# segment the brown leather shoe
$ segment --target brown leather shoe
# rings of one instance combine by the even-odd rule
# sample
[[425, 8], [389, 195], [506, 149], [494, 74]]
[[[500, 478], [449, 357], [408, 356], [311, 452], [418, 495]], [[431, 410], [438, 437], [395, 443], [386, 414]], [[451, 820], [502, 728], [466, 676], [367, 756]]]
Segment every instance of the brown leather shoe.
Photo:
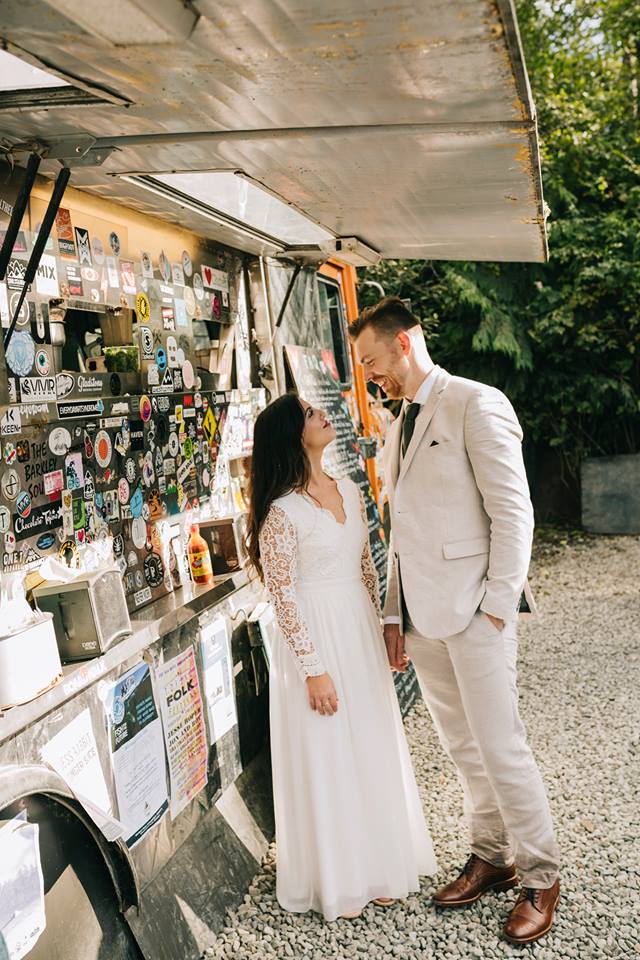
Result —
[[552, 887], [547, 889], [538, 889], [523, 887], [519, 897], [506, 922], [504, 928], [505, 937], [511, 942], [517, 944], [525, 944], [537, 940], [549, 931], [553, 923], [554, 913], [559, 900], [560, 883], [557, 879]]
[[456, 879], [439, 890], [433, 895], [432, 899], [436, 906], [445, 907], [461, 907], [475, 902], [485, 893], [491, 890], [498, 892], [508, 890], [519, 884], [515, 866], [497, 867], [472, 854], [459, 875]]

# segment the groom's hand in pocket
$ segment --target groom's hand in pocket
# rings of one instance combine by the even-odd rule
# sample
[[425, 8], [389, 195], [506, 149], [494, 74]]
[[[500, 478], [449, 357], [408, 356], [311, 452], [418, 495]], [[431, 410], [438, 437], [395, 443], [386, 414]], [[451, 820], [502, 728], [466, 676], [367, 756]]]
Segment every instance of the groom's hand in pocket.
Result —
[[409, 660], [405, 653], [404, 642], [404, 636], [400, 633], [399, 624], [393, 623], [388, 623], [384, 625], [384, 639], [387, 651], [388, 658], [391, 669], [400, 672], [405, 672], [408, 666]]
[[310, 707], [322, 715], [327, 716], [331, 716], [337, 712], [338, 708], [338, 699], [333, 682], [327, 671], [323, 675], [307, 677], [306, 682]]

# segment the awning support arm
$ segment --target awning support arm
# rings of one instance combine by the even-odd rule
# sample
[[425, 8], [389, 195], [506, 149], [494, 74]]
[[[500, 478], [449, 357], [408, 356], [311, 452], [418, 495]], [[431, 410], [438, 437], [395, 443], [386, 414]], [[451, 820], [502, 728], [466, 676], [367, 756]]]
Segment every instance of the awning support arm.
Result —
[[11, 216], [0, 251], [0, 281], [4, 280], [9, 261], [18, 233], [21, 223], [29, 201], [30, 195], [41, 161], [41, 156], [33, 151], [29, 156], [24, 180], [14, 204]]

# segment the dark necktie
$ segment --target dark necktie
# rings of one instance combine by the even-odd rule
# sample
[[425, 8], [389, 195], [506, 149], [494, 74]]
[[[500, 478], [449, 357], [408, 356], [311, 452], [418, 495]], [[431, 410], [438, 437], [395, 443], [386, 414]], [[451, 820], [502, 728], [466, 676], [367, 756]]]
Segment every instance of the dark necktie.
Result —
[[417, 403], [410, 403], [405, 411], [402, 432], [402, 456], [404, 457], [409, 446], [414, 432], [416, 418], [421, 408], [421, 404]]

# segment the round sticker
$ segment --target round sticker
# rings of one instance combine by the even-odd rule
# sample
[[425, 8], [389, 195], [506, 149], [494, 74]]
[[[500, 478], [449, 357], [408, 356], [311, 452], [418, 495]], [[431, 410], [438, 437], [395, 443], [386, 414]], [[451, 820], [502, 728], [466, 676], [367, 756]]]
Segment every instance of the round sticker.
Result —
[[125, 548], [124, 540], [121, 534], [119, 534], [114, 537], [113, 544], [113, 552], [116, 558], [123, 556]]
[[210, 483], [210, 477], [208, 469], [205, 467], [202, 472], [201, 479], [202, 479], [202, 483], [205, 488], [208, 488]]
[[36, 354], [35, 363], [36, 369], [39, 374], [43, 376], [48, 375], [50, 368], [50, 360], [46, 350], [42, 349], [39, 349]]
[[[29, 322], [30, 318], [29, 301], [24, 300], [20, 308], [16, 322], [17, 326], [24, 326]], [[20, 291], [14, 291], [9, 298], [9, 315], [13, 318], [20, 298]]]
[[124, 478], [121, 478], [118, 485], [118, 498], [121, 504], [126, 504], [129, 499], [130, 489], [128, 481]]
[[63, 541], [58, 551], [58, 557], [66, 563], [70, 567], [79, 568], [79, 552], [75, 540], [70, 538]]
[[137, 319], [139, 323], [146, 323], [149, 321], [151, 312], [149, 299], [145, 293], [141, 292], [136, 296], [136, 309]]
[[26, 519], [31, 512], [31, 508], [32, 504], [31, 497], [28, 492], [23, 490], [19, 494], [16, 500], [16, 511], [21, 518]]
[[156, 363], [159, 371], [162, 372], [166, 369], [167, 365], [167, 355], [165, 349], [161, 347], [159, 347], [156, 352]]
[[109, 244], [115, 256], [119, 255], [121, 247], [120, 239], [118, 235], [114, 230], [109, 235]]
[[140, 408], [140, 415], [141, 419], [145, 422], [149, 421], [152, 415], [152, 405], [150, 400], [148, 396], [142, 395], [140, 399], [139, 410]]
[[51, 432], [48, 439], [48, 444], [52, 453], [57, 456], [62, 456], [67, 453], [71, 446], [71, 434], [65, 427], [56, 427]]
[[138, 565], [138, 556], [134, 550], [130, 550], [127, 556], [127, 560], [128, 566], [132, 567]]
[[91, 240], [91, 244], [94, 261], [99, 265], [104, 264], [105, 256], [104, 246], [101, 239], [94, 235]]
[[144, 582], [141, 570], [136, 570], [134, 576], [134, 580], [137, 588], [140, 589], [144, 586]]
[[140, 516], [134, 518], [131, 525], [131, 534], [132, 540], [136, 548], [141, 549], [143, 548], [146, 542], [146, 521]]
[[140, 326], [139, 328], [140, 340], [143, 357], [148, 358], [153, 357], [153, 334], [151, 329], [147, 326]]
[[183, 382], [186, 389], [189, 390], [194, 386], [195, 380], [193, 366], [189, 360], [185, 360], [182, 366], [182, 372]]
[[165, 282], [169, 282], [171, 275], [171, 268], [170, 263], [167, 257], [163, 251], [162, 251], [159, 258], [159, 264], [161, 275]]
[[49, 548], [54, 545], [55, 541], [55, 535], [52, 533], [45, 533], [40, 536], [36, 542], [36, 546], [38, 549], [45, 550]]
[[186, 250], [183, 250], [181, 259], [182, 261], [182, 266], [185, 276], [191, 277], [193, 271], [193, 267], [191, 258], [189, 254]]
[[168, 442], [168, 448], [170, 456], [174, 458], [176, 457], [179, 451], [179, 445], [177, 433], [173, 432], [169, 435]]
[[1, 485], [2, 494], [6, 500], [15, 501], [20, 491], [20, 484], [19, 477], [16, 471], [11, 469], [3, 473]]
[[124, 470], [125, 476], [129, 483], [133, 483], [135, 479], [136, 473], [135, 463], [132, 457], [128, 457], [125, 461], [124, 466]]
[[193, 280], [193, 285], [195, 296], [199, 301], [202, 301], [204, 297], [204, 291], [202, 278], [199, 273], [194, 273]]
[[8, 508], [2, 505], [0, 508], [0, 533], [5, 533], [9, 530], [10, 526], [11, 516]]
[[189, 318], [193, 319], [196, 308], [196, 303], [194, 293], [192, 287], [185, 287], [183, 294], [186, 310]]
[[14, 374], [19, 377], [25, 377], [29, 375], [33, 366], [35, 355], [35, 344], [30, 334], [25, 331], [15, 330], [6, 352], [5, 359], [7, 364]]
[[110, 463], [112, 455], [112, 443], [108, 433], [101, 429], [96, 435], [94, 446], [94, 451], [97, 462], [101, 467], [106, 468]]
[[163, 582], [164, 570], [160, 557], [156, 553], [152, 553], [145, 557], [143, 563], [144, 575], [147, 582], [151, 587], [158, 587]]

